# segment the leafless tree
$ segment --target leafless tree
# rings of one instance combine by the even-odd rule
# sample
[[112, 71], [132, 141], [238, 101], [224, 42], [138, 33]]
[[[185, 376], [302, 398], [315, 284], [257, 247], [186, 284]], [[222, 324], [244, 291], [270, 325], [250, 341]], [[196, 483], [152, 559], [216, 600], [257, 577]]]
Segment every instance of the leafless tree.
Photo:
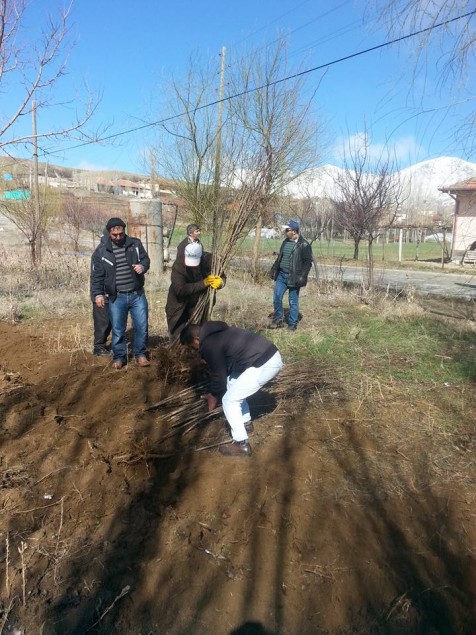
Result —
[[[9, 191], [4, 193], [0, 202], [0, 212], [12, 222], [20, 231], [29, 242], [31, 262], [35, 267], [41, 260], [42, 243], [51, 222], [59, 213], [60, 206], [59, 191], [44, 185], [40, 186], [38, 203], [32, 197], [28, 182], [18, 179], [9, 182]], [[9, 193], [14, 198], [8, 198]]]
[[335, 203], [330, 199], [313, 197], [309, 196], [299, 201], [300, 212], [293, 213], [293, 217], [298, 217], [301, 221], [301, 227], [310, 243], [318, 240], [330, 240], [333, 233]]
[[259, 275], [259, 253], [263, 216], [270, 207], [277, 204], [286, 187], [304, 171], [318, 162], [318, 142], [321, 129], [319, 123], [311, 118], [309, 110], [314, 93], [304, 98], [304, 76], [282, 81], [284, 78], [293, 74], [287, 59], [287, 44], [285, 39], [281, 37], [275, 43], [241, 62], [232, 76], [230, 83], [232, 93], [239, 95], [229, 102], [230, 117], [237, 120], [243, 134], [249, 137], [251, 143], [261, 148], [262, 162], [258, 168], [262, 173], [262, 191], [258, 201], [257, 219], [253, 251], [252, 272], [255, 277]]
[[360, 242], [366, 238], [368, 242], [369, 287], [373, 287], [373, 242], [383, 229], [392, 225], [398, 210], [403, 201], [402, 192], [396, 162], [390, 159], [388, 152], [384, 152], [375, 158], [371, 156], [369, 136], [365, 133], [352, 143], [344, 153], [344, 172], [335, 182], [336, 197], [335, 210], [336, 223], [350, 234], [354, 242], [354, 259], [358, 259]]
[[[219, 230], [210, 220], [216, 219], [215, 211], [219, 210], [220, 223], [234, 210], [240, 209], [240, 232], [234, 235], [233, 241], [259, 218], [255, 248], [255, 271], [257, 271], [261, 220], [265, 214], [274, 215], [279, 198], [285, 187], [305, 169], [317, 161], [316, 149], [320, 128], [309, 116], [310, 98], [303, 100], [302, 93], [303, 84], [299, 79], [282, 81], [289, 69], [286, 58], [286, 43], [280, 38], [277, 44], [263, 53], [249, 57], [235, 66], [236, 70], [226, 77], [227, 93], [223, 106], [223, 122], [219, 128], [216, 105], [218, 84], [218, 68], [205, 64], [196, 56], [191, 60], [189, 73], [183, 83], [174, 82], [172, 86], [174, 105], [171, 109], [172, 119], [163, 127], [169, 136], [162, 136], [156, 150], [155, 163], [175, 179], [177, 194], [184, 200], [194, 221], [213, 227], [215, 235]], [[214, 235], [214, 245], [223, 244], [223, 239]], [[220, 158], [217, 166], [217, 145], [220, 140]], [[245, 210], [248, 215], [245, 224], [241, 222]], [[247, 201], [247, 210], [242, 209], [243, 199]], [[210, 103], [215, 103], [214, 109], [206, 106]]]
[[77, 253], [80, 249], [80, 239], [81, 231], [86, 229], [91, 217], [89, 205], [83, 197], [78, 197], [73, 195], [69, 195], [63, 198], [62, 211], [62, 220], [64, 224], [63, 231], [66, 236], [71, 240], [73, 249]]
[[73, 249], [75, 252], [79, 251], [79, 241], [81, 230], [83, 223], [83, 215], [86, 207], [83, 197], [69, 196], [63, 200], [62, 219], [64, 223], [64, 228], [63, 230], [66, 236], [71, 240]]
[[110, 209], [107, 207], [104, 208], [97, 204], [90, 202], [84, 211], [83, 228], [91, 232], [92, 234], [93, 242], [94, 246], [97, 238], [99, 240], [104, 233], [106, 224], [111, 215]]
[[[474, 67], [476, 52], [475, 6], [473, 0], [367, 0], [369, 14], [376, 13], [378, 25], [386, 24], [389, 37], [394, 38], [414, 32], [423, 31], [418, 37], [415, 48], [412, 89], [412, 99], [417, 98], [422, 85], [426, 87], [426, 76], [428, 65], [437, 70], [441, 92], [451, 96], [451, 101], [441, 113], [450, 112], [453, 107], [467, 101], [470, 112], [456, 124], [455, 135], [469, 156], [474, 153], [476, 146], [476, 109], [469, 104], [474, 104]], [[408, 68], [404, 72], [408, 76]]]
[[214, 176], [215, 166], [215, 148], [217, 133], [216, 110], [206, 106], [216, 100], [216, 69], [213, 69], [196, 54], [190, 58], [188, 72], [183, 82], [173, 78], [169, 88], [171, 96], [168, 120], [163, 126], [162, 131], [152, 152], [151, 160], [161, 170], [174, 180], [174, 188], [179, 198], [183, 200], [192, 221], [205, 226], [211, 224], [212, 214], [215, 204]]
[[[21, 148], [32, 146], [34, 133], [25, 133], [20, 126], [26, 115], [32, 114], [32, 105], [35, 100], [38, 112], [52, 105], [52, 91], [65, 72], [65, 67], [68, 55], [68, 35], [70, 14], [72, 2], [66, 10], [59, 10], [57, 16], [46, 15], [44, 23], [36, 36], [26, 39], [22, 35], [23, 28], [29, 18], [28, 13], [30, 2], [26, 0], [0, 0], [0, 92], [13, 88], [19, 97], [8, 111], [6, 106], [0, 106], [0, 148], [6, 153], [11, 154]], [[40, 132], [36, 136], [38, 142], [78, 135], [88, 136], [85, 130], [85, 125], [90, 119], [98, 102], [91, 93], [87, 91], [87, 98], [81, 113], [78, 108], [75, 119], [67, 126]], [[28, 33], [34, 33], [31, 28]]]
[[[31, 132], [24, 131], [25, 116], [53, 107], [53, 96], [55, 87], [65, 72], [66, 61], [69, 53], [68, 36], [70, 14], [72, 2], [66, 10], [59, 10], [56, 16], [46, 15], [43, 23], [36, 22], [34, 27], [25, 28], [30, 18], [28, 13], [31, 3], [27, 0], [0, 0], [0, 93], [8, 92], [17, 96], [14, 100], [0, 102], [0, 150], [13, 158], [13, 154], [27, 151], [37, 156], [37, 148], [42, 142], [68, 138], [91, 138], [85, 127], [90, 120], [97, 105], [97, 99], [86, 89], [86, 101], [83, 106], [75, 109], [76, 115], [69, 124], [38, 132], [34, 124]], [[35, 265], [41, 259], [41, 244], [51, 217], [51, 206], [45, 204], [47, 189], [40, 193], [25, 182], [19, 186], [26, 191], [20, 199], [4, 201], [2, 205], [4, 212], [28, 238], [32, 261]], [[36, 219], [32, 214], [36, 204]]]

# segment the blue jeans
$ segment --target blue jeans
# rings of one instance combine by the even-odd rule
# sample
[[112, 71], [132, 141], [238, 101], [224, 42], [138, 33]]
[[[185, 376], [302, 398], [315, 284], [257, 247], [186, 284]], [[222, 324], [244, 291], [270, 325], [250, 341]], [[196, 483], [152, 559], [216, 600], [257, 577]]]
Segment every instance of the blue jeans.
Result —
[[273, 297], [274, 313], [274, 320], [284, 320], [283, 302], [283, 298], [286, 291], [289, 290], [289, 314], [288, 323], [292, 326], [297, 326], [299, 314], [299, 293], [300, 289], [297, 287], [288, 287], [287, 285], [290, 274], [279, 271], [275, 284]]
[[134, 333], [134, 340], [133, 353], [136, 358], [145, 356], [148, 338], [148, 305], [146, 297], [143, 291], [124, 293], [118, 293], [115, 300], [109, 303], [109, 311], [112, 328], [112, 339], [111, 346], [113, 354], [113, 361], [121, 361], [125, 363], [127, 359], [126, 332], [128, 315], [130, 312]]

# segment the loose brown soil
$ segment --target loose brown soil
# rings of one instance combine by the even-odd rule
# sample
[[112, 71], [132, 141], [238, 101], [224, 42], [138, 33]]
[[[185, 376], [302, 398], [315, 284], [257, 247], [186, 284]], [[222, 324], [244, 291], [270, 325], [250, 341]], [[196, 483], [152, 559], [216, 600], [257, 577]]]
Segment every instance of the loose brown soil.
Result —
[[[392, 386], [380, 386], [360, 401], [347, 396], [336, 381], [316, 376], [305, 394], [281, 393], [273, 386], [254, 399], [255, 431], [251, 438], [254, 454], [248, 459], [226, 459], [214, 449], [199, 449], [226, 440], [222, 417], [171, 436], [171, 410], [146, 408], [189, 385], [193, 362], [185, 357], [176, 363], [158, 341], [152, 343], [150, 368], [138, 368], [132, 361], [125, 371], [113, 371], [109, 358], [97, 358], [70, 342], [56, 340], [58, 323], [53, 319], [38, 325], [0, 323], [0, 407], [1, 595], [0, 632], [31, 634], [147, 634], [167, 635], [411, 633], [469, 634], [476, 632], [475, 481], [467, 476], [475, 451], [474, 432], [475, 410], [468, 414], [468, 429], [442, 453], [434, 426], [438, 406], [450, 407], [435, 386], [431, 402], [405, 403]], [[404, 435], [410, 427], [417, 432], [411, 440]]]

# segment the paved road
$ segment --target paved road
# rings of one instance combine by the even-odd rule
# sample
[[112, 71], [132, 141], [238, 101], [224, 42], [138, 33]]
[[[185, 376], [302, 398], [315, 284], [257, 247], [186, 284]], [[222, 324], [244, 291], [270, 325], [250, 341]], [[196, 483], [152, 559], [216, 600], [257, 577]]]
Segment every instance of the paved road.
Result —
[[[374, 274], [375, 286], [397, 292], [404, 290], [412, 290], [418, 294], [440, 296], [444, 296], [453, 300], [467, 301], [476, 299], [476, 269], [468, 269], [467, 273], [451, 273], [447, 271], [422, 271], [382, 269], [376, 268]], [[358, 285], [367, 280], [367, 271], [359, 267], [341, 267], [330, 265], [324, 265], [318, 264], [319, 276], [327, 277], [331, 280], [342, 281]]]
[[[375, 286], [395, 292], [407, 291], [411, 290], [417, 294], [432, 296], [445, 297], [454, 301], [467, 301], [476, 300], [476, 268], [469, 268], [463, 273], [450, 273], [448, 270], [451, 265], [447, 265], [444, 272], [435, 268], [429, 271], [400, 270], [376, 268], [374, 272], [374, 282]], [[362, 267], [330, 265], [325, 265], [318, 262], [319, 277], [351, 284], [360, 285], [368, 279], [367, 270]], [[240, 268], [249, 268], [249, 259], [235, 257], [231, 265]], [[272, 260], [262, 259], [261, 264], [263, 272], [268, 271], [272, 264]], [[175, 259], [175, 250], [171, 250], [171, 260]], [[309, 276], [314, 277], [314, 268]]]

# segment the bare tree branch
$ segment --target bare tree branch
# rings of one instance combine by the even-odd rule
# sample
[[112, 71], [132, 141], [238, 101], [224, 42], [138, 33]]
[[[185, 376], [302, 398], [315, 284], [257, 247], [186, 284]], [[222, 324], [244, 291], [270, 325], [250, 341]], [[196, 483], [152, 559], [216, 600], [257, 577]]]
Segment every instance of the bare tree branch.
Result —
[[373, 286], [373, 266], [372, 247], [375, 239], [383, 229], [393, 225], [397, 212], [403, 201], [402, 188], [399, 177], [396, 161], [391, 159], [389, 152], [385, 150], [375, 158], [370, 155], [370, 140], [366, 132], [344, 150], [344, 174], [335, 179], [336, 200], [335, 207], [335, 222], [350, 234], [354, 242], [354, 259], [358, 259], [360, 242], [366, 237], [369, 247], [368, 257], [369, 271], [369, 285]]
[[[10, 111], [0, 108], [0, 149], [32, 143], [32, 135], [17, 132], [17, 126], [24, 117], [32, 112], [32, 100], [36, 100], [38, 110], [52, 106], [50, 93], [64, 74], [69, 52], [68, 40], [71, 3], [65, 10], [60, 10], [55, 18], [46, 16], [44, 29], [34, 40], [22, 40], [21, 29], [28, 16], [29, 3], [25, 0], [0, 0], [0, 89], [6, 90], [13, 86], [19, 95], [18, 102]], [[69, 125], [38, 134], [37, 139], [54, 139], [71, 136], [75, 132], [80, 132], [90, 120], [97, 106], [97, 99], [90, 91], [86, 91], [87, 96], [82, 112], [77, 114]]]

